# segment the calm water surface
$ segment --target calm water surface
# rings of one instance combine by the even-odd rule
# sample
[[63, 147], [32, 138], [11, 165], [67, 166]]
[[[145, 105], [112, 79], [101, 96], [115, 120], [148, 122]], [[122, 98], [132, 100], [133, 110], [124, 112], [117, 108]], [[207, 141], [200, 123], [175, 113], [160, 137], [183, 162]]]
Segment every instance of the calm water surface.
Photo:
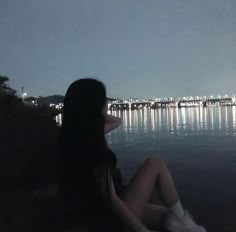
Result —
[[147, 109], [132, 111], [114, 111], [109, 113], [115, 116], [121, 117], [122, 121], [122, 125], [118, 128], [107, 135], [107, 140], [112, 148], [116, 152], [120, 162], [120, 165], [125, 172], [129, 172], [131, 167], [137, 165], [150, 155], [158, 154], [164, 158], [167, 162], [183, 169], [195, 168], [209, 172], [212, 169], [226, 173], [236, 171], [236, 107], [214, 107], [205, 108], [157, 109], [158, 110]]
[[133, 111], [114, 111], [108, 113], [122, 118], [122, 125], [118, 128], [106, 135], [107, 140], [111, 147], [118, 157], [118, 165], [121, 169], [124, 177], [124, 182], [127, 182], [137, 168], [147, 156], [158, 154], [165, 160], [170, 169], [184, 204], [193, 211], [200, 221], [207, 223], [209, 227], [215, 230], [217, 221], [217, 228], [223, 231], [236, 231], [236, 225], [234, 217], [236, 216], [236, 106], [230, 107], [209, 106], [205, 108], [185, 108], [177, 109], [173, 108], [167, 109], [145, 109]]

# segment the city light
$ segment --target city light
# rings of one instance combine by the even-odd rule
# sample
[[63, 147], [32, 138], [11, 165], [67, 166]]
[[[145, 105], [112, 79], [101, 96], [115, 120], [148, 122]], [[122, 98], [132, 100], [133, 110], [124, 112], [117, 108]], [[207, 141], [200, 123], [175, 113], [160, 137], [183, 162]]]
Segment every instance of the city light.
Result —
[[[109, 101], [109, 110], [131, 110], [163, 108], [171, 108], [194, 107], [218, 106], [231, 106], [236, 105], [236, 99], [235, 94], [230, 96], [226, 94], [224, 96], [220, 95], [200, 96], [194, 96], [196, 97], [190, 96], [179, 97], [153, 98], [146, 98], [148, 99], [143, 98], [137, 99], [139, 98], [130, 98], [122, 100], [120, 99]], [[40, 99], [28, 97], [30, 99], [26, 99], [27, 93], [22, 90], [22, 98], [25, 102], [28, 100], [28, 102], [36, 106], [40, 106]], [[62, 110], [65, 104], [61, 103], [49, 103], [48, 106], [53, 109]]]
[[151, 109], [160, 108], [164, 108], [171, 107], [169, 108], [196, 107], [217, 106], [224, 105], [231, 106], [236, 105], [236, 99], [234, 94], [233, 97], [229, 97], [226, 93], [223, 98], [221, 95], [210, 95], [209, 97], [205, 96], [195, 96], [197, 97], [189, 96], [185, 96], [181, 98], [179, 97], [173, 98], [175, 97], [164, 98], [142, 99], [137, 99], [131, 98], [123, 100], [119, 100], [119, 104], [113, 101], [111, 104], [111, 109], [115, 110], [140, 109], [145, 109], [149, 108]]
[[22, 94], [22, 99], [24, 100], [26, 98], [27, 94], [28, 93], [24, 92]]

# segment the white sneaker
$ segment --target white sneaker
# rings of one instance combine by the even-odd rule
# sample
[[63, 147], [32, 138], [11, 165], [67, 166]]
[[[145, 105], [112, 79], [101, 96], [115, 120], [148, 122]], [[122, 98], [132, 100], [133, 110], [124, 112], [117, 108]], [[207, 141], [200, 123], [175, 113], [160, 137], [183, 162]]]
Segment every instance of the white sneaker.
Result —
[[165, 224], [165, 228], [171, 232], [207, 232], [205, 228], [202, 226], [196, 224], [187, 210], [182, 217], [178, 217], [172, 214], [169, 214], [167, 217], [166, 223]]

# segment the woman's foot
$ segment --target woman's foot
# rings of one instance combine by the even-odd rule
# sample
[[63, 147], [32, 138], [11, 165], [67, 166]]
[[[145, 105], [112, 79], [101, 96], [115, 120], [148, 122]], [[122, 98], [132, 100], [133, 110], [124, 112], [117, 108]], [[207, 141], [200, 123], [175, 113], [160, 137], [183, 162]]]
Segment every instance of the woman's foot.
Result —
[[170, 213], [167, 217], [165, 224], [165, 228], [169, 231], [172, 232], [207, 232], [206, 229], [202, 226], [196, 224], [192, 218], [192, 216], [185, 210], [183, 216], [179, 217], [175, 215]]

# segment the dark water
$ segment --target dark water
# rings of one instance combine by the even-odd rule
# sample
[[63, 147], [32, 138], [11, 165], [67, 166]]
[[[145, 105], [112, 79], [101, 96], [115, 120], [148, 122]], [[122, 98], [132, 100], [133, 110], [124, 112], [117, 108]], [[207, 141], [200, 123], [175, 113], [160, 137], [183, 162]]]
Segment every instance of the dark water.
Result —
[[167, 164], [170, 169], [183, 202], [184, 206], [189, 209], [197, 220], [206, 225], [209, 231], [221, 231], [225, 232], [232, 231], [236, 232], [236, 106], [231, 107], [214, 106], [205, 108], [188, 108], [174, 109], [176, 108], [154, 110], [148, 109], [133, 111], [125, 111], [109, 112], [122, 118], [122, 125], [118, 128], [107, 135], [107, 140], [111, 147], [117, 155], [119, 163], [118, 164], [122, 171], [124, 177], [124, 181], [127, 182], [137, 168], [146, 157], [157, 154], [166, 160]]

